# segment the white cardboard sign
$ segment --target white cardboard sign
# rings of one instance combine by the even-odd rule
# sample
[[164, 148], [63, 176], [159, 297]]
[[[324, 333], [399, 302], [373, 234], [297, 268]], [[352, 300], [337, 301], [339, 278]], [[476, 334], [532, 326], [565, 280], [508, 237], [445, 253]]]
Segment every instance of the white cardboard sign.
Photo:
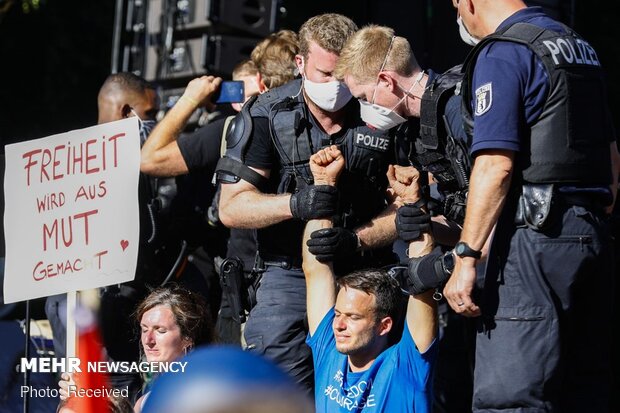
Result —
[[132, 280], [135, 275], [139, 238], [138, 186], [140, 157], [140, 145], [138, 119], [133, 117], [127, 119], [11, 145], [5, 147], [6, 166], [4, 187], [5, 193], [5, 211], [4, 220], [6, 251], [4, 290], [4, 301], [8, 303], [74, 291], [96, 288]]

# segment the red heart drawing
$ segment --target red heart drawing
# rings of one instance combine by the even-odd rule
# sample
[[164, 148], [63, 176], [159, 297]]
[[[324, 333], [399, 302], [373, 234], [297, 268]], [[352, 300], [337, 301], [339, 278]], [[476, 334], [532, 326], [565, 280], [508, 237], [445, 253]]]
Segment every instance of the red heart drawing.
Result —
[[129, 243], [127, 240], [121, 240], [120, 242], [121, 248], [122, 246], [123, 251], [128, 247]]

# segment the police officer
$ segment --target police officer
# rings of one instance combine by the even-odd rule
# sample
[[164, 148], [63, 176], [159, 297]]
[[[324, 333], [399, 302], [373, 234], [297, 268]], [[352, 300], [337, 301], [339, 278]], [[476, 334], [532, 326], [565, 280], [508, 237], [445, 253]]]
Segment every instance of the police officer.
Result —
[[[301, 244], [304, 220], [336, 216], [336, 227], [314, 232], [309, 243], [311, 252], [321, 260], [327, 261], [335, 258], [336, 271], [345, 272], [356, 266], [379, 265], [384, 252], [386, 260], [393, 259], [389, 246], [385, 251], [369, 250], [382, 245], [388, 246], [396, 236], [394, 225], [394, 207], [386, 207], [384, 192], [387, 186], [386, 172], [393, 155], [393, 148], [386, 134], [373, 131], [360, 120], [358, 107], [345, 86], [334, 78], [333, 71], [343, 44], [357, 28], [349, 18], [334, 13], [312, 17], [300, 28], [300, 53], [295, 58], [302, 78], [261, 95], [255, 102], [248, 102], [227, 138], [228, 150], [218, 172], [222, 188], [220, 203], [220, 219], [229, 227], [258, 228], [258, 248], [265, 270], [257, 295], [257, 304], [252, 310], [245, 329], [245, 338], [249, 349], [262, 353], [275, 360], [301, 383], [312, 386], [312, 362], [310, 350], [305, 343], [305, 283], [301, 265]], [[310, 156], [321, 148], [332, 144], [339, 145], [348, 163], [338, 187], [314, 185], [308, 164]]]
[[[470, 169], [468, 149], [469, 141], [462, 124], [460, 87], [462, 78], [459, 66], [439, 75], [431, 70], [423, 71], [419, 65], [406, 38], [396, 36], [391, 28], [371, 25], [361, 29], [347, 41], [337, 65], [336, 77], [345, 81], [351, 92], [360, 101], [362, 118], [369, 124], [382, 129], [393, 127], [400, 162], [433, 174], [441, 200], [438, 210], [440, 216], [433, 218], [433, 233], [442, 246], [423, 258], [410, 261], [415, 293], [438, 286], [448, 277], [453, 261], [452, 253], [442, 251], [450, 248], [457, 242], [465, 213], [465, 205]], [[434, 377], [435, 411], [467, 411], [471, 404], [471, 370], [468, 356], [473, 346], [471, 330], [465, 320], [448, 310], [444, 301], [438, 309], [442, 318], [437, 366]], [[408, 242], [419, 238], [422, 233], [430, 231], [432, 218], [421, 203], [403, 205], [398, 209], [397, 229], [402, 240]], [[433, 274], [416, 274], [431, 267]], [[436, 262], [441, 265], [426, 265]], [[434, 273], [437, 268], [441, 273]]]
[[[474, 411], [531, 412], [608, 412], [609, 395], [612, 275], [613, 259], [604, 209], [613, 202], [618, 155], [606, 99], [601, 64], [593, 48], [575, 32], [545, 15], [540, 8], [529, 8], [520, 0], [455, 0], [462, 39], [475, 46], [465, 63], [466, 82], [464, 100], [474, 124], [472, 152], [475, 162], [472, 170], [465, 222], [460, 241], [455, 248], [457, 257], [454, 271], [444, 290], [448, 302], [455, 311], [467, 316], [481, 316], [477, 342], [474, 384]], [[473, 296], [475, 268], [481, 248], [495, 227], [482, 294]]]

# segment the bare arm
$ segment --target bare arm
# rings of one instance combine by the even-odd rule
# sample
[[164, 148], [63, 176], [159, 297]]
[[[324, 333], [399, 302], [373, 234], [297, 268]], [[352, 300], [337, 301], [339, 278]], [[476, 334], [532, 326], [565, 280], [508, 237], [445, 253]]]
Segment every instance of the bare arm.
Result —
[[[293, 217], [290, 208], [290, 194], [276, 195], [262, 193], [253, 185], [241, 179], [239, 182], [232, 184], [222, 184], [221, 187], [219, 210], [220, 219], [225, 226], [233, 228], [264, 228], [292, 218]], [[270, 170], [251, 168], [260, 174], [265, 177], [269, 177]]]
[[[476, 250], [482, 249], [496, 224], [506, 199], [509, 190], [513, 168], [514, 152], [502, 150], [487, 150], [476, 157], [470, 180], [470, 186], [467, 203], [467, 212], [461, 236], [461, 240], [465, 242], [472, 248]], [[471, 297], [476, 277], [476, 259], [468, 257], [462, 258], [457, 257], [453, 273], [444, 289], [444, 294], [449, 304], [456, 312], [468, 316], [476, 316], [480, 314], [480, 308], [472, 301]]]
[[[411, 295], [408, 300], [406, 319], [407, 325], [413, 340], [420, 352], [425, 352], [432, 343], [437, 334], [437, 302], [432, 298], [433, 290], [417, 295]], [[421, 192], [418, 181], [419, 177], [418, 171], [411, 167], [390, 166], [387, 174], [392, 190], [396, 196], [394, 203], [399, 206], [405, 203], [413, 203], [419, 200]], [[432, 251], [434, 243], [432, 234], [423, 233], [421, 237], [410, 242], [408, 250], [410, 258], [425, 256]]]
[[[406, 319], [407, 325], [413, 340], [420, 352], [425, 352], [436, 338], [438, 325], [437, 312], [437, 302], [432, 298], [434, 291], [430, 290], [424, 293], [416, 295], [411, 295], [408, 300]], [[433, 250], [433, 242], [431, 234], [423, 234], [420, 239], [410, 242], [409, 247], [409, 258], [424, 256]]]
[[380, 214], [367, 223], [355, 229], [355, 231], [361, 243], [362, 249], [368, 250], [389, 245], [397, 238], [397, 234], [395, 224], [396, 210], [398, 209], [398, 205], [392, 203], [385, 208]]
[[333, 269], [331, 263], [320, 263], [313, 254], [309, 252], [306, 243], [309, 238], [311, 233], [320, 229], [332, 227], [331, 220], [319, 219], [321, 220], [311, 220], [307, 223], [304, 231], [302, 252], [303, 260], [303, 270], [306, 279], [307, 311], [309, 330], [310, 335], [312, 336], [323, 319], [330, 309], [334, 306], [336, 299], [336, 290]]
[[[331, 220], [323, 219], [314, 219], [307, 222], [304, 232], [302, 249], [303, 269], [306, 278], [307, 296], [307, 312], [310, 336], [312, 336], [327, 313], [334, 306], [336, 299], [336, 290], [332, 263], [320, 263], [310, 251], [306, 243], [312, 233], [323, 228], [333, 227]], [[316, 185], [335, 185], [338, 177], [344, 167], [344, 158], [335, 145], [319, 151], [310, 158], [310, 165], [313, 175]]]
[[174, 176], [188, 173], [188, 168], [178, 146], [177, 139], [193, 112], [205, 102], [208, 98], [220, 85], [222, 79], [211, 76], [202, 76], [191, 81], [182, 96], [150, 134], [141, 151], [141, 172], [156, 176]]

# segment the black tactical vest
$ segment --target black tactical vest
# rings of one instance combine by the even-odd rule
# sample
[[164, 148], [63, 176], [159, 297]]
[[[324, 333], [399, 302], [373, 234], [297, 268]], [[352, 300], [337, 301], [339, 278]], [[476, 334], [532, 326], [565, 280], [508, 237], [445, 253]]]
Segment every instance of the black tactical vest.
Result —
[[549, 75], [550, 89], [540, 117], [531, 127], [529, 140], [525, 141], [518, 160], [523, 180], [530, 183], [560, 183], [606, 185], [611, 182], [610, 165], [610, 140], [608, 124], [610, 118], [606, 104], [607, 100], [602, 70], [594, 49], [570, 28], [565, 27], [565, 33], [556, 32], [527, 23], [517, 23], [484, 38], [470, 53], [465, 62], [464, 106], [471, 126], [471, 86], [478, 53], [489, 43], [495, 41], [510, 41], [528, 46], [542, 61]]
[[[299, 93], [301, 86], [301, 80], [296, 80], [280, 88], [273, 89], [268, 96], [262, 94], [251, 107], [250, 112], [252, 116], [267, 117], [273, 142], [280, 165], [277, 188], [272, 188], [275, 193], [292, 193], [314, 182], [309, 166], [310, 156], [322, 148], [331, 145], [338, 145], [345, 158], [345, 168], [339, 179], [338, 186], [340, 194], [339, 207], [340, 214], [335, 219], [334, 225], [352, 229], [370, 220], [386, 207], [385, 192], [388, 185], [386, 174], [388, 165], [394, 162], [394, 153], [392, 141], [386, 132], [372, 130], [360, 120], [358, 102], [351, 100], [344, 110], [348, 112], [342, 132], [330, 136], [324, 133], [315, 122], [303, 99], [303, 93]], [[301, 236], [304, 223], [291, 220], [259, 231], [259, 243], [263, 252], [265, 243], [265, 232], [269, 233], [271, 237], [284, 237], [290, 239], [287, 248], [279, 247], [277, 253], [285, 255], [299, 255], [301, 251]], [[295, 241], [289, 237], [294, 232]]]
[[435, 77], [426, 87], [421, 99], [419, 136], [412, 136], [412, 131], [402, 131], [406, 136], [399, 139], [405, 139], [407, 145], [413, 146], [408, 153], [408, 161], [419, 169], [432, 173], [434, 179], [443, 198], [440, 213], [450, 220], [462, 224], [464, 219], [466, 198], [468, 189], [471, 166], [468, 143], [455, 137], [458, 131], [453, 129], [463, 125], [451, 125], [446, 114], [446, 107], [450, 99], [461, 94], [462, 75], [460, 64]]

